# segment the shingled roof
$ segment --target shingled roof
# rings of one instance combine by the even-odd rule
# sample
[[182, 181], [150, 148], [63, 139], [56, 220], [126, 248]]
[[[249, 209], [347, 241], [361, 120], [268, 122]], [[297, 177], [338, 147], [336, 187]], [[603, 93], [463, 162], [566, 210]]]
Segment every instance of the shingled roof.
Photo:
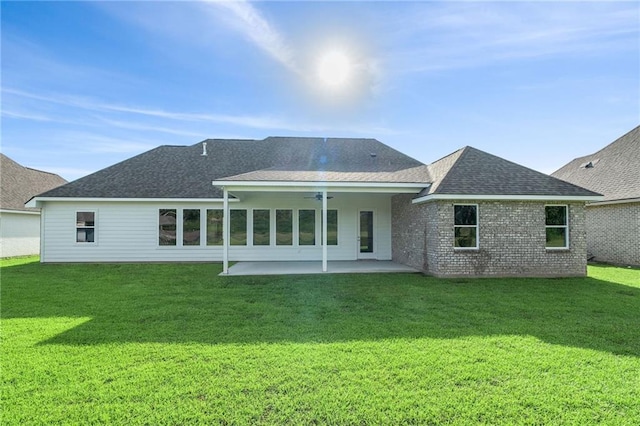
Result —
[[[270, 137], [262, 140], [232, 140], [210, 139], [191, 146], [162, 146], [40, 195], [44, 197], [103, 198], [222, 198], [222, 189], [212, 185], [212, 181], [255, 182], [328, 182], [424, 184], [425, 189], [419, 196], [438, 194], [484, 195], [592, 196], [597, 194], [470, 147], [466, 147], [428, 166], [374, 139]], [[207, 155], [202, 155], [205, 142]]]
[[596, 153], [575, 159], [552, 174], [556, 178], [596, 191], [604, 195], [604, 201], [616, 201], [640, 198], [640, 125]]
[[26, 208], [25, 203], [35, 195], [59, 186], [67, 182], [61, 177], [55, 174], [22, 166], [5, 155], [0, 153], [0, 208], [4, 210], [31, 211], [37, 211], [40, 209], [32, 208]]
[[526, 196], [549, 196], [558, 197], [567, 196], [585, 197], [598, 196], [599, 194], [509, 161], [474, 148], [467, 146], [427, 166], [433, 183], [420, 193], [417, 198], [433, 195], [471, 195]]
[[[222, 198], [222, 189], [212, 186], [211, 181], [232, 177], [238, 178], [243, 174], [259, 172], [273, 178], [273, 173], [278, 173], [277, 180], [291, 180], [305, 176], [311, 179], [320, 178], [317, 172], [346, 179], [348, 175], [359, 182], [392, 181], [405, 182], [415, 180], [424, 164], [374, 139], [331, 138], [270, 137], [263, 140], [232, 140], [210, 139], [202, 142], [207, 144], [207, 155], [203, 157], [203, 143], [187, 146], [162, 146], [149, 151], [40, 195], [44, 197], [154, 198]], [[429, 182], [423, 172], [419, 179]]]

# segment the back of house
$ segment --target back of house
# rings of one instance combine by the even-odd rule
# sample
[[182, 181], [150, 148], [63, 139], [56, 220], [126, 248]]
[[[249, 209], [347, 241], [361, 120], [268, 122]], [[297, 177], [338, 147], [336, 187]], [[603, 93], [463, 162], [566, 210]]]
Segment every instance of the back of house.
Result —
[[602, 198], [596, 193], [467, 146], [428, 166], [374, 139], [270, 137], [262, 140], [209, 139], [190, 146], [161, 146], [36, 197], [29, 204], [43, 208], [44, 239], [41, 262], [166, 262], [181, 261], [222, 262], [224, 274], [232, 261], [318, 261], [327, 272], [327, 262], [365, 260], [395, 261], [436, 276], [494, 276], [517, 275], [540, 276], [581, 276], [586, 273], [585, 202]]

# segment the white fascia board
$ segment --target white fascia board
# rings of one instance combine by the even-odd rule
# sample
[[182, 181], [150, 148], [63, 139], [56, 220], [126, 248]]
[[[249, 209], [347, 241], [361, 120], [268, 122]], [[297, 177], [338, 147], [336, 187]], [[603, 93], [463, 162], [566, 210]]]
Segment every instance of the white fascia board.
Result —
[[416, 204], [437, 200], [480, 200], [509, 201], [563, 201], [567, 202], [574, 201], [582, 201], [586, 202], [593, 201], [599, 201], [603, 199], [603, 196], [555, 196], [533, 195], [467, 195], [445, 194], [433, 194], [413, 199], [411, 203]]
[[600, 201], [592, 202], [587, 204], [587, 207], [592, 206], [603, 206], [607, 205], [624, 204], [640, 202], [640, 198], [634, 198], [632, 199], [624, 199], [607, 201], [603, 201], [599, 202]]
[[376, 183], [372, 182], [356, 182], [296, 181], [285, 181], [281, 182], [271, 181], [213, 181], [211, 185], [225, 187], [230, 191], [260, 191], [275, 192], [280, 191], [295, 192], [316, 191], [324, 189], [345, 192], [382, 192], [405, 193], [416, 193], [429, 186], [429, 183], [405, 183], [383, 182]]
[[[223, 202], [223, 198], [214, 198], [210, 199], [206, 198], [130, 198], [110, 198], [88, 197], [35, 197], [26, 204], [26, 207], [40, 207], [42, 202], [49, 202], [53, 201], [58, 202], [132, 202], [177, 203], [202, 203]], [[230, 199], [229, 202], [238, 202], [238, 200]]]
[[15, 210], [7, 209], [0, 209], [0, 213], [12, 214], [16, 214], [35, 215], [40, 215], [40, 212], [38, 211]]

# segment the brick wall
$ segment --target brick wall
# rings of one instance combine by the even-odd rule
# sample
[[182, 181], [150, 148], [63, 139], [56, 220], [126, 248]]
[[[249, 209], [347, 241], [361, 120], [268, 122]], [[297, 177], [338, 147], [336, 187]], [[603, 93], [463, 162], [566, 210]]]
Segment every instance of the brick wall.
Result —
[[640, 266], [640, 203], [625, 203], [600, 206], [589, 206], [586, 210], [587, 238], [587, 250], [589, 254], [594, 256], [597, 261], [626, 265]]
[[[569, 203], [570, 245], [569, 250], [546, 250], [545, 245], [545, 203], [520, 201], [436, 201], [415, 205], [411, 205], [411, 196], [397, 195], [392, 198], [392, 241], [393, 259], [437, 276], [584, 276], [586, 272], [586, 248], [585, 211], [583, 203]], [[458, 204], [478, 204], [479, 220], [479, 250], [455, 250], [454, 246], [453, 205]]]

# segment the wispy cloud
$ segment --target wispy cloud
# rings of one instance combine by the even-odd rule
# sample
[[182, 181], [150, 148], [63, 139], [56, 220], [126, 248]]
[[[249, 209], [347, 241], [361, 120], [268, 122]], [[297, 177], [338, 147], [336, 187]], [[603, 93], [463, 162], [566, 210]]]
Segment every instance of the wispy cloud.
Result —
[[211, 1], [207, 3], [232, 13], [221, 17], [232, 27], [270, 56], [292, 71], [298, 72], [298, 67], [295, 61], [293, 52], [291, 48], [285, 41], [285, 39], [279, 31], [264, 17], [262, 13], [247, 1], [242, 0], [238, 1]]
[[[61, 105], [82, 110], [104, 113], [122, 113], [126, 117], [136, 115], [154, 119], [163, 119], [164, 126], [123, 120], [109, 117], [91, 115], [90, 118], [100, 121], [105, 124], [127, 129], [146, 131], [154, 131], [178, 135], [201, 137], [211, 136], [209, 131], [196, 132], [180, 128], [179, 123], [223, 124], [254, 129], [271, 131], [275, 130], [298, 133], [314, 133], [332, 131], [337, 131], [356, 134], [369, 135], [374, 134], [381, 135], [398, 134], [394, 130], [370, 123], [360, 124], [346, 124], [342, 125], [306, 122], [302, 120], [293, 120], [274, 116], [262, 115], [238, 115], [192, 112], [181, 112], [150, 108], [115, 104], [103, 102], [92, 98], [63, 94], [50, 94], [46, 95], [10, 88], [3, 88], [1, 92], [42, 102]], [[166, 127], [166, 120], [171, 120], [177, 122], [177, 127]]]
[[636, 50], [639, 30], [638, 21], [639, 8], [636, 3], [614, 3], [586, 2], [577, 8], [575, 4], [557, 3], [509, 3], [508, 7], [499, 3], [449, 3], [412, 9], [410, 13], [403, 12], [390, 17], [383, 28], [388, 34], [387, 42], [393, 46], [389, 51], [386, 63], [391, 69], [401, 72], [415, 72], [475, 67], [504, 61], [561, 56], [593, 55], [614, 50]]

